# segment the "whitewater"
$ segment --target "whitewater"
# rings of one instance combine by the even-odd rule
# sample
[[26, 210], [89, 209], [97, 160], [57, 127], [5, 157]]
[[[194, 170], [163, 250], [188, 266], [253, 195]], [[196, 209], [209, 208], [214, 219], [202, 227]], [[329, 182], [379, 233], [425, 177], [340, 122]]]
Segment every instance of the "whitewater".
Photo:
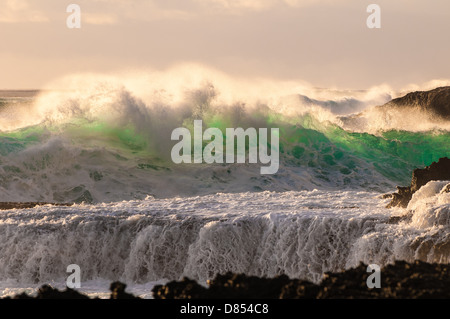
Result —
[[[102, 297], [106, 296], [110, 281], [120, 280], [128, 284], [128, 290], [149, 299], [153, 285], [186, 277], [205, 283], [219, 273], [231, 272], [270, 277], [282, 274], [319, 283], [325, 272], [348, 269], [361, 263], [385, 265], [398, 260], [448, 263], [450, 259], [450, 204], [449, 181], [430, 182], [416, 193], [407, 208], [386, 209], [388, 201], [383, 194], [395, 191], [396, 185], [409, 185], [413, 169], [426, 166], [450, 154], [450, 127], [449, 122], [414, 109], [405, 112], [375, 108], [393, 99], [395, 93], [386, 86], [363, 91], [318, 89], [299, 83], [233, 79], [221, 74], [188, 70], [117, 76], [91, 75], [74, 75], [50, 84], [62, 89], [45, 89], [33, 97], [0, 97], [0, 202], [32, 202], [76, 203], [71, 207], [48, 206], [0, 211], [0, 295], [4, 296], [23, 291], [31, 292], [43, 284], [65, 287], [67, 265], [76, 264], [81, 267], [82, 291]], [[202, 119], [205, 127], [228, 128], [280, 128], [280, 166], [276, 175], [261, 175], [259, 164], [175, 164], [170, 160], [171, 132], [180, 126], [192, 130], [194, 119]], [[412, 217], [393, 222], [392, 217], [408, 214]]]

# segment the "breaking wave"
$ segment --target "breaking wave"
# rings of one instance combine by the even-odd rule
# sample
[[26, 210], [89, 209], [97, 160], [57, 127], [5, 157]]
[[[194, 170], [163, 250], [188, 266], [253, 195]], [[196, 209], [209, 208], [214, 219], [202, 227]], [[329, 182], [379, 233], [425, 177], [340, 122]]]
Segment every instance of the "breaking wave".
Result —
[[[228, 194], [218, 194], [186, 198], [159, 199], [149, 198], [144, 200], [94, 205], [78, 205], [71, 207], [44, 206], [30, 210], [13, 210], [0, 214], [0, 240], [2, 244], [0, 259], [0, 281], [13, 279], [21, 283], [65, 282], [67, 264], [77, 264], [82, 268], [82, 281], [101, 279], [110, 280], [122, 280], [131, 284], [140, 284], [163, 279], [172, 280], [186, 276], [204, 282], [219, 273], [232, 272], [271, 277], [281, 274], [318, 282], [326, 271], [338, 271], [356, 266], [361, 262], [383, 265], [399, 260], [412, 261], [418, 259], [430, 262], [448, 263], [450, 259], [449, 239], [450, 211], [449, 182], [431, 182], [415, 194], [409, 208], [413, 215], [412, 219], [394, 223], [390, 222], [393, 212], [385, 208], [386, 202], [373, 193], [360, 191], [308, 191], [277, 193], [273, 192]], [[396, 213], [405, 213], [399, 209]]]
[[[81, 266], [82, 281], [119, 280], [135, 285], [187, 277], [203, 282], [227, 271], [269, 277], [281, 274], [318, 282], [326, 271], [339, 271], [363, 263], [384, 265], [399, 260], [449, 263], [450, 259], [450, 202], [448, 181], [430, 182], [415, 193], [407, 208], [387, 209], [381, 194], [393, 191], [396, 185], [409, 185], [412, 170], [449, 155], [450, 136], [449, 123], [423, 112], [376, 108], [390, 100], [394, 94], [388, 87], [380, 87], [365, 91], [345, 91], [316, 89], [296, 83], [276, 83], [259, 80], [246, 81], [189, 68], [182, 71], [113, 77], [93, 75], [72, 76], [57, 82], [65, 90], [45, 90], [33, 98], [0, 98], [0, 201], [76, 202], [73, 207], [41, 206], [31, 209], [8, 210], [0, 212], [0, 287], [20, 287], [45, 283], [65, 283], [67, 265], [74, 264]], [[173, 164], [169, 154], [175, 142], [170, 139], [174, 128], [184, 127], [191, 131], [195, 119], [201, 119], [206, 128], [279, 128], [280, 132], [280, 168], [275, 175], [261, 175], [259, 164]]]
[[[148, 195], [160, 198], [212, 194], [219, 192], [275, 191], [357, 189], [367, 191], [385, 192], [391, 190], [395, 185], [408, 183], [412, 169], [427, 165], [441, 157], [449, 155], [450, 134], [445, 125], [422, 116], [420, 121], [402, 121], [411, 114], [381, 114], [372, 107], [388, 102], [392, 93], [384, 87], [362, 92], [350, 92], [313, 89], [291, 83], [277, 84], [262, 81], [242, 82], [216, 74], [208, 76], [185, 72], [178, 74], [152, 74], [141, 78], [131, 77], [117, 78], [91, 75], [75, 76], [58, 82], [65, 90], [43, 92], [32, 101], [24, 104], [3, 102], [0, 109], [0, 201], [88, 202], [93, 203], [111, 202], [119, 200], [143, 199]], [[261, 176], [258, 164], [192, 164], [174, 165], [170, 158], [170, 151], [175, 142], [170, 140], [172, 130], [178, 127], [192, 129], [193, 119], [202, 119], [205, 127], [230, 128], [280, 128], [280, 169], [276, 175]]]

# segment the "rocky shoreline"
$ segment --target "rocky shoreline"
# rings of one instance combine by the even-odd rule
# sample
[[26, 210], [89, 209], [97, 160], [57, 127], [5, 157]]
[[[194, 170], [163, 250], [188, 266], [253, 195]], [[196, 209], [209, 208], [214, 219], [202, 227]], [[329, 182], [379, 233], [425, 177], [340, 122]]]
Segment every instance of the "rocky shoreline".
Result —
[[74, 204], [70, 203], [56, 203], [36, 202], [0, 202], [0, 210], [21, 209], [25, 209], [34, 208], [38, 206], [50, 205], [57, 206], [71, 206]]
[[450, 180], [450, 159], [446, 157], [438, 160], [438, 162], [434, 162], [429, 166], [422, 169], [415, 169], [412, 174], [412, 178], [410, 186], [405, 187], [397, 186], [398, 193], [388, 194], [384, 196], [393, 198], [387, 207], [389, 208], [396, 207], [401, 207], [406, 208], [414, 193], [430, 181], [446, 180]]
[[[381, 269], [380, 276], [381, 288], [368, 288], [367, 282], [372, 273], [367, 271], [367, 265], [361, 264], [357, 267], [338, 273], [326, 273], [321, 283], [317, 285], [307, 281], [295, 279], [291, 279], [284, 275], [273, 278], [262, 278], [230, 273], [219, 275], [214, 279], [208, 282], [208, 287], [203, 286], [192, 280], [185, 278], [180, 281], [173, 281], [163, 285], [155, 286], [152, 291], [154, 299], [295, 299], [450, 299], [450, 264], [433, 264], [417, 261], [410, 263], [398, 261], [391, 265], [388, 265]], [[68, 288], [62, 292], [48, 285], [44, 285], [39, 290], [37, 295], [31, 296], [24, 293], [3, 299], [90, 299], [88, 296]], [[140, 298], [126, 292], [126, 284], [115, 282], [110, 285], [110, 299], [138, 299]]]
[[[326, 273], [319, 285], [304, 280], [292, 279], [284, 275], [273, 278], [264, 278], [230, 273], [217, 275], [214, 279], [209, 281], [206, 287], [188, 278], [156, 286], [152, 290], [154, 299], [430, 299], [450, 299], [450, 264], [432, 264], [420, 261], [410, 263], [403, 261], [397, 261], [393, 264], [389, 264], [380, 270], [381, 288], [369, 288], [367, 284], [368, 278], [372, 273], [368, 272], [367, 265], [361, 264], [358, 267], [335, 273]], [[434, 180], [450, 180], [450, 158], [442, 158], [427, 167], [413, 171], [411, 185], [407, 187], [398, 187], [398, 193], [385, 195], [393, 198], [387, 207], [406, 207], [415, 192], [428, 182]], [[47, 285], [43, 285], [35, 295], [20, 294], [2, 299], [90, 299], [90, 297], [68, 287], [64, 292]], [[113, 282], [110, 287], [110, 299], [139, 299], [139, 297], [126, 292], [126, 284], [119, 282]], [[73, 204], [58, 204], [31, 202], [29, 203], [0, 203], [0, 209], [31, 208], [41, 205], [48, 205], [69, 206]], [[405, 216], [401, 217], [389, 222], [397, 222]]]
[[188, 279], [177, 282], [172, 282], [162, 286], [156, 286], [153, 290], [154, 299], [273, 299], [417, 299], [428, 298], [445, 299], [450, 298], [450, 265], [430, 264], [418, 261], [411, 263], [399, 261], [380, 270], [381, 288], [368, 288], [367, 281], [372, 272], [367, 272], [367, 265], [361, 264], [355, 268], [338, 273], [326, 273], [321, 283], [317, 285], [310, 282], [296, 279], [291, 279], [283, 275], [271, 279], [245, 276], [230, 273], [218, 276], [210, 282], [207, 289]]
[[384, 109], [407, 109], [405, 110], [418, 109], [430, 113], [434, 117], [446, 121], [450, 120], [450, 85], [445, 87], [440, 87], [427, 91], [419, 91], [411, 92], [401, 97], [395, 99], [377, 108]]

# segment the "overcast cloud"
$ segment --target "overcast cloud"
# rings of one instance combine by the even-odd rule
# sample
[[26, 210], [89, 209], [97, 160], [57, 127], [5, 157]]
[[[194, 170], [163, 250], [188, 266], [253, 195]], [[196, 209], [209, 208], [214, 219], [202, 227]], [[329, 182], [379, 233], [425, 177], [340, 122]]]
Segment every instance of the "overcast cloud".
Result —
[[[450, 30], [450, 0], [419, 1], [415, 0], [376, 1], [346, 0], [337, 1], [319, 0], [77, 0], [68, 1], [53, 0], [0, 0], [0, 89], [39, 88], [58, 77], [76, 72], [112, 73], [132, 70], [163, 69], [182, 63], [198, 63], [238, 77], [260, 77], [283, 80], [303, 80], [315, 86], [360, 89], [382, 84], [400, 88], [411, 83], [424, 83], [433, 79], [450, 79], [450, 42], [447, 37]], [[82, 29], [72, 31], [66, 27], [66, 7], [71, 3], [80, 4], [82, 11]], [[382, 11], [382, 28], [375, 30], [366, 28], [367, 6], [371, 3], [380, 4]]]

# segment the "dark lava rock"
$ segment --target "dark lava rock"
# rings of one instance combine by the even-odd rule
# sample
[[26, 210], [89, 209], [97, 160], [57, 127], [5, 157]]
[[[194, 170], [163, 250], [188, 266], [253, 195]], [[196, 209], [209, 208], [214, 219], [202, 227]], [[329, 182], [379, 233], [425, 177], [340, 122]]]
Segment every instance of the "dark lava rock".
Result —
[[417, 108], [421, 110], [430, 112], [436, 116], [446, 120], [450, 120], [450, 86], [445, 87], [441, 87], [428, 91], [418, 91], [409, 93], [402, 97], [394, 99], [386, 104], [379, 108]]
[[[450, 299], [450, 264], [434, 264], [418, 261], [412, 263], [398, 261], [393, 264], [382, 268], [380, 274], [381, 288], [368, 288], [367, 281], [372, 273], [367, 271], [367, 265], [361, 264], [357, 267], [338, 273], [326, 273], [321, 283], [317, 285], [307, 281], [296, 279], [289, 279], [286, 275], [281, 275], [274, 278], [263, 278], [230, 273], [223, 275], [218, 275], [215, 279], [208, 282], [209, 287], [205, 287], [192, 280], [185, 278], [180, 281], [172, 281], [165, 285], [155, 286], [152, 291], [155, 299], [423, 299], [427, 298], [438, 299]], [[39, 290], [37, 296], [33, 297], [25, 294], [15, 295], [4, 299], [89, 299], [88, 297], [71, 289], [60, 291], [44, 284]], [[115, 282], [110, 285], [111, 295], [110, 299], [140, 299], [125, 292], [126, 285], [120, 282]]]
[[398, 216], [393, 216], [389, 217], [387, 224], [398, 224], [401, 222], [409, 222], [411, 221], [413, 216], [413, 212], [411, 211], [410, 211], [406, 213], [406, 214]]
[[291, 280], [288, 284], [283, 287], [279, 296], [280, 299], [316, 299], [318, 294], [320, 290], [320, 287], [308, 281], [299, 280], [295, 279], [296, 280]]
[[273, 299], [278, 297], [282, 288], [289, 283], [290, 279], [284, 275], [278, 276], [272, 279], [255, 277], [256, 276], [248, 276], [241, 274], [234, 274], [230, 272], [224, 275], [219, 275], [214, 279], [208, 282], [210, 289], [210, 293], [222, 299], [229, 297], [236, 299]]
[[174, 281], [170, 282], [165, 285], [158, 285], [154, 287], [152, 291], [155, 299], [205, 299], [207, 295], [207, 289], [199, 284], [195, 281], [187, 278], [183, 278], [180, 282]]
[[33, 208], [39, 206], [47, 205], [60, 206], [70, 206], [74, 205], [71, 203], [56, 203], [36, 202], [0, 202], [0, 210], [19, 209], [24, 209]]
[[387, 206], [387, 208], [397, 207], [401, 207], [406, 208], [408, 204], [411, 199], [413, 194], [411, 191], [410, 187], [403, 187], [397, 186], [397, 193], [395, 193], [391, 194], [392, 199], [390, 203]]
[[382, 270], [382, 279], [380, 295], [381, 298], [397, 298], [406, 299], [412, 298], [421, 299], [425, 298], [442, 299], [446, 299], [450, 298], [450, 264], [431, 264], [419, 261], [413, 263], [401, 262], [397, 262], [393, 265], [389, 265]]
[[450, 193], [450, 184], [448, 184], [444, 190], [443, 191], [443, 192], [448, 193]]
[[[89, 297], [69, 288], [63, 291], [60, 291], [48, 285], [45, 285], [38, 289], [38, 294], [34, 297], [29, 296], [24, 293], [12, 297], [12, 299], [90, 299]], [[9, 297], [4, 299], [10, 299]]]
[[278, 276], [274, 278], [263, 278], [241, 274], [234, 274], [230, 272], [223, 275], [218, 275], [212, 280], [208, 281], [209, 289], [200, 285], [195, 281], [185, 278], [181, 282], [173, 281], [165, 285], [155, 286], [152, 291], [155, 299], [253, 299], [278, 299], [281, 293], [285, 296], [290, 296], [294, 297], [300, 294], [304, 297], [310, 297], [315, 296], [315, 292], [316, 286], [310, 282], [295, 280], [291, 280], [285, 275]]
[[[38, 291], [36, 296], [31, 296], [24, 293], [16, 295], [12, 297], [6, 297], [3, 299], [92, 299], [87, 296], [73, 289], [67, 288], [63, 291], [54, 288], [49, 285], [43, 285]], [[111, 296], [110, 294], [110, 299], [141, 299], [133, 295], [125, 292], [126, 284], [119, 282], [113, 282], [110, 286]]]
[[319, 299], [352, 299], [356, 298], [371, 299], [377, 298], [386, 299], [421, 299], [425, 298], [442, 299], [446, 299], [450, 298], [450, 266], [442, 264], [430, 264], [418, 261], [411, 263], [401, 261], [397, 261], [395, 264], [384, 267], [381, 271], [381, 288], [367, 288], [366, 282], [370, 273], [366, 272], [367, 266], [361, 264], [359, 267], [336, 274], [326, 274], [324, 279], [320, 285], [321, 288], [317, 297]]
[[212, 299], [216, 298], [225, 299], [354, 299], [416, 299], [421, 298], [446, 299], [450, 298], [450, 265], [438, 264], [430, 264], [418, 261], [411, 263], [400, 261], [381, 269], [381, 288], [368, 288], [367, 280], [372, 273], [367, 271], [367, 266], [362, 264], [355, 268], [338, 273], [326, 273], [321, 283], [317, 285], [310, 282], [296, 279], [291, 280], [286, 276], [279, 276], [272, 279], [233, 274], [219, 275], [213, 280], [209, 282], [209, 288], [202, 287], [194, 281], [185, 278], [179, 282], [174, 281], [162, 286], [156, 286], [153, 290], [155, 299]]
[[270, 279], [268, 278], [262, 278], [254, 276], [248, 276], [241, 274], [234, 274], [230, 272], [224, 275], [218, 275], [215, 279], [208, 282], [209, 286], [209, 293], [214, 295], [221, 299], [231, 297], [229, 298], [242, 299], [271, 299], [278, 298], [281, 290], [285, 286], [291, 281], [286, 275], [281, 275]]
[[111, 293], [110, 299], [141, 299], [131, 294], [125, 292], [126, 287], [127, 285], [123, 283], [119, 282], [114, 282], [110, 285], [110, 289]]
[[434, 162], [429, 166], [422, 169], [416, 169], [413, 171], [411, 185], [406, 187], [397, 187], [398, 191], [399, 192], [391, 194], [392, 198], [391, 202], [387, 206], [388, 208], [395, 207], [406, 207], [411, 199], [414, 193], [430, 181], [441, 180], [450, 180], [450, 159], [446, 157], [444, 158], [440, 158], [438, 162]]

